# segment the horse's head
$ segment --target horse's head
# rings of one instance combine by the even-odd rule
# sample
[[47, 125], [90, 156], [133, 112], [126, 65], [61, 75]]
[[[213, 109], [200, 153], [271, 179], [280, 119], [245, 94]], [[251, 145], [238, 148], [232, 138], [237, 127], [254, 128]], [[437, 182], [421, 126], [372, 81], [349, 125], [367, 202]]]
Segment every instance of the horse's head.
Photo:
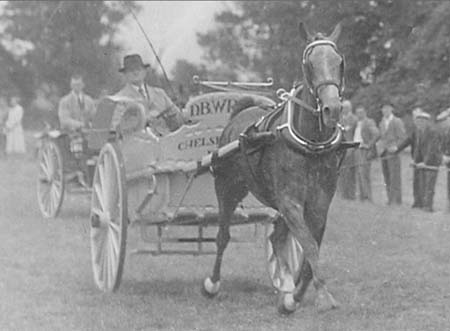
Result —
[[300, 22], [300, 35], [307, 44], [303, 53], [302, 66], [305, 84], [311, 94], [316, 100], [320, 115], [326, 127], [333, 128], [337, 126], [342, 108], [342, 94], [344, 86], [344, 58], [337, 50], [336, 43], [341, 31], [341, 24], [337, 25], [331, 35], [327, 37], [320, 33], [313, 35], [309, 34], [304, 25]]

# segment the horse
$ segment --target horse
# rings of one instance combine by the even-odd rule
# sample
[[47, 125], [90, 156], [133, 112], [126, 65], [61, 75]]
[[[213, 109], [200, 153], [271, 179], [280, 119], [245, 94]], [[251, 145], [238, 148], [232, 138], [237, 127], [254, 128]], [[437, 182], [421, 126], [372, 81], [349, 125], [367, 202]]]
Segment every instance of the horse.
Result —
[[329, 36], [319, 33], [313, 35], [309, 33], [301, 22], [299, 28], [300, 35], [307, 45], [302, 56], [303, 88], [298, 88], [291, 94], [285, 92], [285, 97], [290, 99], [278, 110], [279, 116], [269, 116], [267, 110], [255, 105], [233, 113], [223, 131], [219, 141], [219, 147], [242, 137], [243, 132], [263, 118], [268, 118], [267, 131], [273, 132], [274, 140], [249, 154], [243, 149], [221, 161], [214, 173], [219, 212], [219, 227], [216, 239], [217, 251], [212, 276], [204, 279], [202, 293], [208, 297], [213, 297], [218, 293], [220, 286], [220, 273], [223, 254], [230, 239], [230, 221], [237, 205], [250, 192], [262, 203], [279, 212], [274, 222], [274, 230], [270, 237], [275, 255], [283, 264], [283, 248], [287, 245], [286, 239], [290, 233], [301, 246], [303, 258], [300, 272], [294, 276], [294, 281], [288, 290], [279, 294], [278, 312], [285, 314], [292, 313], [298, 306], [311, 280], [317, 292], [316, 305], [320, 312], [338, 307], [338, 303], [327, 289], [318, 265], [320, 247], [326, 226], [328, 210], [336, 189], [339, 168], [344, 154], [338, 148], [342, 140], [342, 128], [339, 123], [342, 106], [342, 94], [344, 86], [344, 57], [337, 51], [336, 43], [341, 32], [341, 23], [337, 25]]

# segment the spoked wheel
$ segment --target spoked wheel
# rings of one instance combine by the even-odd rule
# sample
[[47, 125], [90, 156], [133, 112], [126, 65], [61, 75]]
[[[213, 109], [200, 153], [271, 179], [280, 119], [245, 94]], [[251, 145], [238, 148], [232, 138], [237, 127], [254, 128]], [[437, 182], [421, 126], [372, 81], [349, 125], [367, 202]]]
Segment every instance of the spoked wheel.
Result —
[[47, 140], [42, 142], [43, 144], [39, 151], [38, 158], [39, 165], [37, 187], [37, 195], [39, 207], [42, 214], [45, 218], [55, 218], [60, 211], [64, 196], [65, 186], [63, 170], [63, 164], [62, 153], [60, 148], [55, 141]]
[[124, 165], [122, 155], [116, 144], [112, 143], [108, 143], [103, 148], [99, 156], [93, 180], [90, 223], [91, 251], [92, 264], [95, 282], [100, 289], [106, 292], [111, 292], [117, 290], [120, 284], [122, 275], [125, 256], [127, 229], [128, 222], [126, 185]]

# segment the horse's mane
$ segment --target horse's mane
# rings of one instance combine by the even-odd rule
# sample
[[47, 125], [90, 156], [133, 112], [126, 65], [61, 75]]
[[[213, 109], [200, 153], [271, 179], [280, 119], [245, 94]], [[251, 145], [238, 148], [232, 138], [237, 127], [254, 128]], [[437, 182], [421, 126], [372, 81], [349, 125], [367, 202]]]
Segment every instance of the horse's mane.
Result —
[[329, 39], [323, 34], [324, 33], [318, 32], [312, 37], [312, 41], [325, 40]]

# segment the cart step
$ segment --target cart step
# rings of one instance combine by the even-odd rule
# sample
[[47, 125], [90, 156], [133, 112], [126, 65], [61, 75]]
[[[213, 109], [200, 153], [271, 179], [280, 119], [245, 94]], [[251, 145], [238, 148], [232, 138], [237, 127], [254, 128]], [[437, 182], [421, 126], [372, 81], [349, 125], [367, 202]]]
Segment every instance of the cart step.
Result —
[[187, 250], [159, 250], [144, 248], [140, 248], [142, 249], [136, 249], [131, 251], [130, 254], [133, 255], [138, 255], [149, 254], [153, 256], [166, 255], [190, 255], [194, 256], [207, 255], [215, 255], [216, 251], [211, 250], [209, 251]]
[[71, 194], [89, 194], [93, 191], [89, 188], [83, 187], [70, 187], [72, 188], [67, 188], [67, 192]]

